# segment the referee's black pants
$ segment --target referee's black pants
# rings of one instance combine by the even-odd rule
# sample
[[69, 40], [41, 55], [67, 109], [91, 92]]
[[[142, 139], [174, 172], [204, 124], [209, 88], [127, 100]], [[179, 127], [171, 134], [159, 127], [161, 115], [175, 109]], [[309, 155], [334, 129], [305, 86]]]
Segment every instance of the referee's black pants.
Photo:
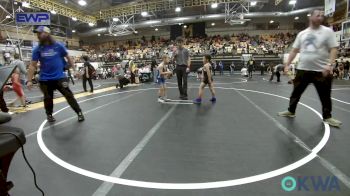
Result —
[[187, 65], [177, 65], [176, 69], [176, 73], [178, 85], [179, 92], [181, 97], [185, 98], [188, 97], [187, 90], [187, 82], [188, 76], [187, 69]]
[[330, 75], [326, 77], [323, 76], [322, 72], [309, 71], [301, 70], [297, 70], [296, 76], [294, 80], [294, 88], [290, 98], [290, 101], [288, 110], [293, 113], [295, 113], [297, 106], [302, 94], [310, 83], [313, 83], [317, 91], [322, 104], [322, 107], [323, 119], [326, 119], [332, 117], [331, 112], [332, 111], [331, 92], [333, 76]]

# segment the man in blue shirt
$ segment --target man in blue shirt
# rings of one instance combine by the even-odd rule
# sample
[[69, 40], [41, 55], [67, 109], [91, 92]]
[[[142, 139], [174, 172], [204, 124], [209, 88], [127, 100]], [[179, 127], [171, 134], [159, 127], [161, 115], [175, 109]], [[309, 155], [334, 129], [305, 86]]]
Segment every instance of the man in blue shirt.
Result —
[[82, 113], [81, 109], [68, 85], [68, 80], [64, 73], [64, 69], [66, 64], [65, 59], [67, 60], [69, 66], [71, 67], [75, 66], [71, 58], [70, 58], [66, 49], [63, 45], [57, 42], [51, 37], [49, 28], [45, 26], [40, 26], [33, 32], [37, 33], [39, 41], [39, 45], [33, 49], [32, 60], [28, 73], [28, 80], [27, 85], [30, 90], [32, 86], [32, 81], [34, 72], [38, 65], [38, 61], [40, 61], [40, 79], [39, 77], [40, 88], [44, 95], [44, 104], [47, 116], [48, 122], [55, 122], [55, 118], [52, 116], [53, 110], [53, 100], [54, 90], [60, 91], [74, 111], [77, 113], [79, 121], [84, 121], [84, 117]]

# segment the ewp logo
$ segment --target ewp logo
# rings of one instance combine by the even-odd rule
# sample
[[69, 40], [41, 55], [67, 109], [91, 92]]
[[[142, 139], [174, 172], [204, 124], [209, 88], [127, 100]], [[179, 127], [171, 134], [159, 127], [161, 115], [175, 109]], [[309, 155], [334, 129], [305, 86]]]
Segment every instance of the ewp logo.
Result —
[[281, 182], [281, 186], [283, 190], [288, 192], [297, 190], [298, 191], [314, 191], [331, 192], [340, 191], [340, 188], [338, 178], [334, 176], [328, 176], [324, 177], [320, 176], [300, 176], [296, 178], [290, 176], [284, 177]]
[[16, 24], [25, 25], [50, 25], [50, 13], [44, 12], [40, 12], [38, 13], [16, 13]]

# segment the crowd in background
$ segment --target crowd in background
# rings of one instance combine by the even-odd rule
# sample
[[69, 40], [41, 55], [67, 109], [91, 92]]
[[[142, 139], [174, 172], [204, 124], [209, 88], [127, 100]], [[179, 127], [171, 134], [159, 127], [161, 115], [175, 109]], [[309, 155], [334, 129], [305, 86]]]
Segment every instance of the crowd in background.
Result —
[[339, 60], [341, 61], [337, 61], [336, 59], [336, 63], [333, 71], [333, 76], [338, 79], [342, 80], [345, 79], [349, 79], [349, 75], [350, 73], [349, 74], [350, 63], [349, 61], [345, 61], [342, 59]]
[[[261, 35], [251, 36], [247, 34], [240, 34], [228, 36], [221, 36], [219, 35], [202, 38], [202, 37], [189, 38], [185, 40], [185, 47], [190, 51], [191, 55], [210, 54], [213, 56], [218, 55], [228, 55], [253, 54], [280, 54], [285, 53], [288, 48], [293, 42], [296, 36], [296, 34], [282, 33], [271, 35]], [[102, 49], [97, 45], [91, 46], [86, 50], [91, 61], [114, 62], [119, 60], [128, 59], [133, 59], [137, 60], [142, 59], [150, 59], [155, 56], [158, 57], [163, 54], [167, 54], [171, 55], [175, 48], [174, 42], [170, 40], [159, 38], [157, 41], [153, 36], [149, 41], [144, 37], [139, 40], [131, 40], [119, 43], [114, 47], [106, 49]], [[78, 58], [75, 62], [79, 62]]]

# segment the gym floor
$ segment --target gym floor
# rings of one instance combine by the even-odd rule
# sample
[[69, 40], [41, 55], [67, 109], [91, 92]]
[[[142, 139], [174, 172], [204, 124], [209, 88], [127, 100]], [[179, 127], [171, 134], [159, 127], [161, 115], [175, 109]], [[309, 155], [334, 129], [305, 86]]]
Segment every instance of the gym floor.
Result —
[[[186, 196], [241, 195], [247, 196], [262, 195], [274, 196], [295, 195], [315, 196], [321, 195], [338, 196], [350, 196], [350, 190], [350, 130], [350, 81], [335, 81], [333, 87], [333, 116], [343, 122], [342, 127], [338, 129], [325, 126], [320, 117], [321, 106], [317, 93], [311, 84], [305, 92], [298, 107], [296, 119], [279, 118], [276, 113], [287, 109], [288, 99], [293, 86], [287, 84], [287, 78], [283, 77], [281, 83], [267, 82], [268, 76], [253, 75], [253, 79], [243, 78], [239, 75], [229, 76], [215, 76], [217, 98], [217, 104], [209, 103], [210, 95], [207, 88], [204, 101], [200, 106], [184, 102], [172, 102], [164, 104], [157, 102], [157, 86], [153, 84], [144, 84], [140, 86], [98, 92], [78, 98], [87, 120], [79, 124], [73, 111], [63, 102], [55, 105], [57, 123], [53, 125], [45, 124], [45, 113], [43, 108], [15, 115], [9, 125], [22, 128], [26, 135], [25, 151], [36, 172], [39, 185], [48, 196], [117, 196], [159, 196], [164, 195], [175, 196], [182, 195]], [[340, 191], [316, 191], [312, 189], [311, 182], [306, 183], [310, 190], [285, 192], [281, 186], [281, 180], [287, 176], [296, 178], [307, 176], [320, 176], [325, 179], [329, 176], [336, 176], [339, 181]], [[15, 186], [11, 191], [11, 195], [40, 195], [34, 186], [32, 175], [19, 150], [14, 159], [9, 172], [9, 180], [13, 181]], [[168, 99], [178, 99], [178, 92], [175, 78], [168, 81]], [[197, 95], [199, 82], [192, 76], [189, 80], [189, 98], [194, 99]], [[114, 184], [95, 179], [101, 178], [129, 185]], [[133, 181], [119, 180], [126, 179]]]
[[[43, 96], [39, 88], [34, 88], [33, 90], [29, 91], [28, 89], [24, 89], [24, 93], [26, 94], [27, 99], [35, 103], [38, 102], [42, 101]], [[95, 90], [104, 88], [108, 87], [113, 86], [115, 85], [115, 81], [111, 79], [107, 79], [109, 80], [97, 80], [93, 81]], [[82, 80], [77, 80], [76, 82], [75, 80], [75, 85], [71, 85], [71, 90], [75, 93], [79, 93], [83, 92]], [[5, 100], [8, 102], [15, 99], [16, 97], [15, 93], [14, 92], [10, 93], [11, 92], [7, 93], [5, 91], [4, 96]], [[55, 92], [54, 96], [57, 98], [62, 96], [59, 92]], [[88, 82], [86, 83], [88, 92], [90, 89]]]

